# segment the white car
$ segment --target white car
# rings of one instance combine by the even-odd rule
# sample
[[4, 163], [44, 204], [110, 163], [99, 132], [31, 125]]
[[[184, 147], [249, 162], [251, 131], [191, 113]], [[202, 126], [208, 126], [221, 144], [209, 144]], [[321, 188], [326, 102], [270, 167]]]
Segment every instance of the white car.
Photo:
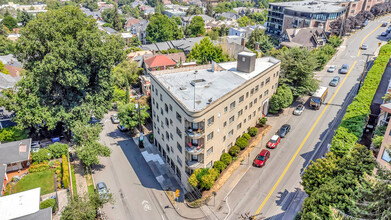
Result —
[[300, 104], [299, 104], [293, 112], [294, 115], [299, 115], [297, 116], [301, 115], [304, 110], [304, 105]]
[[336, 70], [337, 66], [336, 65], [332, 65], [328, 68], [327, 72], [334, 72]]
[[118, 119], [118, 114], [114, 113], [116, 114], [112, 114], [111, 117], [111, 119], [113, 124], [119, 124], [120, 122], [119, 117]]

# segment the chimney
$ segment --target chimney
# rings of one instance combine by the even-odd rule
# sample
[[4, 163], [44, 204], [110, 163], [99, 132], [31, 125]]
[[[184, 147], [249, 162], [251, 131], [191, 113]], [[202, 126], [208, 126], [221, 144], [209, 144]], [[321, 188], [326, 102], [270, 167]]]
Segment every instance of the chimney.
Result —
[[154, 50], [152, 51], [153, 55], [156, 55], [156, 51]]
[[256, 42], [255, 45], [255, 49], [256, 51], [259, 50], [260, 45], [259, 42]]
[[215, 72], [216, 70], [216, 65], [215, 61], [212, 61], [212, 72]]
[[294, 37], [298, 34], [299, 30], [297, 29], [295, 29], [293, 33], [293, 37]]
[[14, 62], [12, 58], [11, 60], [11, 64], [15, 63]]
[[250, 73], [254, 71], [255, 69], [256, 58], [256, 54], [255, 53], [245, 52], [240, 52], [242, 53], [238, 53], [237, 64], [237, 70], [241, 72]]
[[245, 37], [244, 39], [243, 37], [241, 40], [241, 44], [244, 48], [245, 47], [246, 41]]

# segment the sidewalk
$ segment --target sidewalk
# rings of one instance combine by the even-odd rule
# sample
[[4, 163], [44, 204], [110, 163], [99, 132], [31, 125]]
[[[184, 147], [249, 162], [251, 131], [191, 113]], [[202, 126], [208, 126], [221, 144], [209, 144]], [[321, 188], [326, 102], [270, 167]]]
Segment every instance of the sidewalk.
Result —
[[77, 188], [77, 193], [79, 196], [83, 196], [84, 194], [88, 193], [87, 182], [85, 176], [84, 168], [81, 163], [80, 160], [76, 160], [71, 164], [73, 164], [75, 173], [75, 176]]
[[66, 189], [62, 189], [57, 191], [57, 192], [58, 210], [56, 214], [53, 218], [55, 220], [60, 220], [61, 218], [61, 214], [65, 209], [65, 208], [68, 204], [68, 196], [67, 191]]
[[[191, 208], [187, 206], [184, 202], [184, 194], [186, 194], [186, 190], [181, 185], [179, 179], [178, 181], [172, 172], [171, 172], [168, 164], [166, 164], [164, 160], [161, 156], [156, 146], [155, 146], [149, 142], [148, 138], [144, 138], [144, 148], [140, 149], [142, 155], [146, 161], [153, 173], [156, 179], [159, 183], [161, 187], [164, 191], [170, 190], [171, 191], [180, 190], [180, 196], [175, 204], [175, 210], [182, 218], [189, 219], [205, 219], [205, 214], [202, 208]], [[133, 140], [138, 146], [138, 137], [134, 137]]]

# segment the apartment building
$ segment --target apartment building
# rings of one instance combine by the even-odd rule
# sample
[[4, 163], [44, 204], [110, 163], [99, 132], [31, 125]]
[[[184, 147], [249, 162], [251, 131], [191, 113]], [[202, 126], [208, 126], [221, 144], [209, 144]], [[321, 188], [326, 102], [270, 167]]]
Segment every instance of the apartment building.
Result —
[[329, 30], [329, 26], [331, 22], [339, 18], [344, 16], [345, 12], [345, 7], [340, 6], [334, 2], [305, 0], [306, 1], [289, 2], [269, 3], [268, 17], [267, 24], [267, 32], [271, 34], [277, 35], [281, 35], [286, 29], [294, 28], [317, 27], [323, 28], [325, 31]]
[[235, 143], [236, 139], [253, 126], [262, 115], [267, 114], [270, 96], [277, 90], [280, 68], [280, 61], [272, 57], [256, 58], [255, 53], [241, 52], [238, 56], [237, 62], [216, 63], [177, 69], [171, 69], [151, 72], [151, 95], [154, 137], [154, 142], [163, 157], [184, 185], [189, 188], [188, 179], [195, 169], [212, 167], [214, 162], [220, 159], [221, 154], [228, 151]]

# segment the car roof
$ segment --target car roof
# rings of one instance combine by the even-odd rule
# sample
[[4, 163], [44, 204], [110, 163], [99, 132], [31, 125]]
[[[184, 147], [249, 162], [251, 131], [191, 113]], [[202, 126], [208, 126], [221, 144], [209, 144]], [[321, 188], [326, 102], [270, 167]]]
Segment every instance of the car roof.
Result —
[[347, 64], [343, 64], [342, 67], [347, 67], [348, 65]]
[[271, 138], [271, 140], [275, 140], [274, 141], [279, 139], [280, 137], [277, 135], [273, 135]]
[[105, 187], [106, 186], [104, 182], [100, 182], [96, 184], [98, 185], [97, 186], [101, 187], [104, 186]]
[[289, 124], [286, 124], [282, 125], [282, 127], [290, 127], [290, 125]]
[[259, 153], [259, 155], [264, 156], [265, 156], [266, 153], [269, 152], [268, 150], [264, 149]]
[[336, 76], [332, 79], [335, 80], [339, 80], [341, 78], [338, 76]]

